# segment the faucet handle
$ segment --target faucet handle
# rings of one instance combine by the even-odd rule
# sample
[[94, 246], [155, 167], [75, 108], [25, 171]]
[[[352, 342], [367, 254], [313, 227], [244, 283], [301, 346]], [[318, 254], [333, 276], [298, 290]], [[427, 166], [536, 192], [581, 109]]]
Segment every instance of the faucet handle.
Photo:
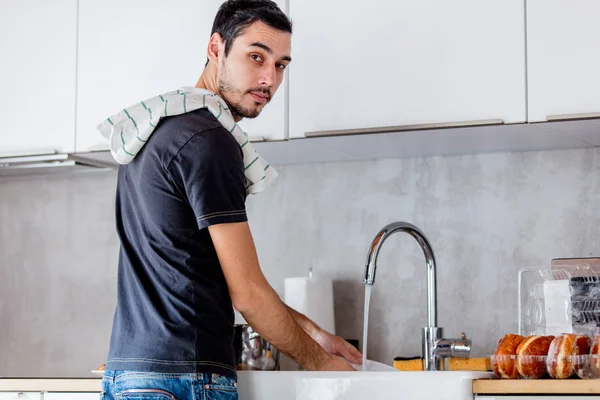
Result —
[[435, 354], [441, 357], [468, 358], [470, 354], [471, 348], [471, 340], [467, 338], [466, 333], [462, 331], [460, 339], [447, 339], [443, 338], [438, 340], [435, 345]]
[[454, 343], [453, 348], [454, 357], [461, 358], [468, 358], [470, 354], [472, 342], [467, 336], [465, 332], [461, 332], [462, 343], [458, 340]]

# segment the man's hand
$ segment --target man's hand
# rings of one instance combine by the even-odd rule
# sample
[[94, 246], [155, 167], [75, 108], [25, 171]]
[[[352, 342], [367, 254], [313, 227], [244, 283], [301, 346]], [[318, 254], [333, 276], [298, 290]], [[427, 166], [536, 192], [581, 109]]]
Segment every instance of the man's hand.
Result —
[[288, 311], [305, 332], [309, 335], [322, 347], [324, 351], [333, 356], [337, 356], [342, 357], [351, 363], [356, 364], [362, 364], [362, 354], [353, 346], [340, 337], [329, 333], [321, 328], [307, 317], [288, 306]]
[[329, 357], [324, 364], [317, 368], [318, 371], [357, 371], [349, 364], [343, 359], [337, 356], [329, 355]]
[[342, 357], [349, 362], [353, 364], [362, 364], [362, 354], [352, 345], [340, 337], [329, 333], [323, 330], [321, 330], [314, 334], [313, 339], [328, 353], [332, 355]]

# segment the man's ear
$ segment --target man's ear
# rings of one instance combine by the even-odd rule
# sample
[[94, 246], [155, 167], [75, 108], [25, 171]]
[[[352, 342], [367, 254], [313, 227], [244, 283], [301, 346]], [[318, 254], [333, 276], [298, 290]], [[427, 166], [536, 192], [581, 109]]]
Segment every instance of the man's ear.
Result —
[[217, 66], [219, 60], [220, 52], [223, 47], [223, 41], [221, 35], [216, 31], [211, 37], [208, 44], [207, 53], [207, 57], [210, 61], [215, 63]]

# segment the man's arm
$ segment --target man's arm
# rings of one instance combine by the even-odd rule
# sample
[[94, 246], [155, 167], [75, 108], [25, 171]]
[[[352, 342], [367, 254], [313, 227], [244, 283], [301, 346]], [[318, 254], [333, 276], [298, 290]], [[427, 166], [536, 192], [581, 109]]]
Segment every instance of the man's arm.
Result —
[[208, 227], [218, 257], [226, 279], [230, 295], [234, 306], [244, 317], [249, 324], [266, 340], [281, 351], [309, 370], [354, 370], [351, 366], [343, 360], [328, 353], [304, 331], [291, 315], [287, 307], [267, 281], [260, 268], [251, 232], [247, 222], [216, 224]]
[[318, 334], [322, 329], [315, 323], [303, 314], [286, 305], [288, 311], [295, 320], [306, 333], [314, 339], [314, 336]]

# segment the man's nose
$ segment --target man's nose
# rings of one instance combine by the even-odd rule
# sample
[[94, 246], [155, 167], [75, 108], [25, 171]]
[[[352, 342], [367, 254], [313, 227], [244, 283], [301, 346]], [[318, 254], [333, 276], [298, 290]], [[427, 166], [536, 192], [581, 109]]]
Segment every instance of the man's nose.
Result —
[[261, 69], [261, 73], [259, 77], [259, 84], [262, 85], [271, 87], [274, 83], [276, 74], [276, 67], [273, 65], [266, 65]]

